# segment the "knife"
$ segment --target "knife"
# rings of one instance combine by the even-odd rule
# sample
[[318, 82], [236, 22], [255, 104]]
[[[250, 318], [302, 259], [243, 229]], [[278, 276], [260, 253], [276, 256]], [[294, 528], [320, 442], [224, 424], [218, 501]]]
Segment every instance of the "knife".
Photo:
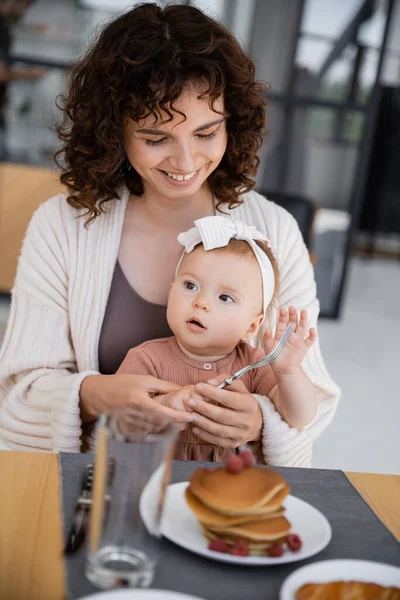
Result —
[[92, 493], [93, 485], [94, 465], [89, 463], [86, 468], [82, 479], [81, 492], [76, 504], [73, 521], [69, 532], [64, 550], [64, 555], [70, 555], [75, 553], [82, 545], [86, 537], [88, 526], [88, 517], [92, 503]]

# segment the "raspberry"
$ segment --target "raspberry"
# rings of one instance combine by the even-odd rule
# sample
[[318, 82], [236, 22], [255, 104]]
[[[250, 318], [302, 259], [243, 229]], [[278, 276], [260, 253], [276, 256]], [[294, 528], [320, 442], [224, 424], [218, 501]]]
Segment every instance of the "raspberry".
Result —
[[217, 552], [226, 553], [228, 549], [226, 542], [224, 540], [216, 538], [217, 539], [214, 539], [209, 542], [208, 549]]
[[226, 463], [225, 467], [227, 472], [236, 474], [242, 471], [243, 467], [243, 463], [242, 459], [239, 455], [235, 455], [230, 458], [229, 459]]
[[234, 544], [234, 545], [231, 550], [231, 554], [235, 556], [240, 556], [244, 557], [249, 556], [249, 550], [248, 545], [246, 541], [239, 541]]
[[287, 540], [288, 547], [294, 552], [296, 552], [300, 550], [302, 546], [302, 541], [300, 537], [296, 534], [289, 534]]
[[250, 450], [245, 450], [240, 453], [240, 454], [243, 464], [244, 467], [252, 467], [255, 463], [255, 458], [253, 454]]
[[276, 543], [266, 550], [269, 557], [279, 557], [283, 555], [284, 553], [284, 548], [282, 544]]

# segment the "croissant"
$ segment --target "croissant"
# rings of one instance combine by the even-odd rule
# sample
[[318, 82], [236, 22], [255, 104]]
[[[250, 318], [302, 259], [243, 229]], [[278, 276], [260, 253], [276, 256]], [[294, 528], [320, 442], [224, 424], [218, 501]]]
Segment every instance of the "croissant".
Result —
[[306, 584], [297, 590], [296, 595], [296, 600], [400, 600], [400, 589], [396, 587], [384, 587], [378, 584], [355, 581], [337, 581], [328, 583], [314, 583]]

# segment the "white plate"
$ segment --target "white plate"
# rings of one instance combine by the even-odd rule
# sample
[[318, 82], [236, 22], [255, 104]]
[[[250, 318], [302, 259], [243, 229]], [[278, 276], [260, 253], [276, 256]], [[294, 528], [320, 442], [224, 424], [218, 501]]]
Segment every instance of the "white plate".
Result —
[[374, 583], [385, 586], [400, 586], [400, 569], [396, 567], [380, 563], [369, 561], [346, 559], [331, 560], [322, 561], [310, 564], [296, 570], [284, 581], [280, 591], [280, 600], [295, 600], [295, 593], [301, 586], [307, 583], [325, 583], [333, 581], [361, 581]]
[[201, 598], [172, 591], [165, 590], [141, 589], [131, 589], [127, 590], [114, 590], [97, 593], [80, 599], [82, 600], [202, 600]]
[[208, 550], [208, 543], [203, 534], [196, 518], [187, 505], [184, 495], [188, 482], [170, 485], [168, 488], [162, 526], [162, 534], [171, 541], [188, 550], [209, 558], [225, 562], [247, 565], [276, 565], [298, 561], [316, 554], [325, 548], [331, 539], [331, 528], [329, 522], [322, 513], [309, 504], [291, 495], [287, 497], [284, 503], [286, 510], [285, 515], [292, 525], [292, 531], [301, 537], [303, 544], [301, 550], [297, 552], [286, 551], [282, 557], [271, 558], [267, 556], [263, 557], [254, 556], [240, 557]]

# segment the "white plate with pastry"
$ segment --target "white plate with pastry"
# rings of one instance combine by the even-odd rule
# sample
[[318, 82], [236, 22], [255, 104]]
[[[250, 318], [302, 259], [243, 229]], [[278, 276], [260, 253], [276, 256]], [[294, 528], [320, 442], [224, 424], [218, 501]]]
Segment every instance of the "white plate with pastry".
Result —
[[276, 565], [299, 561], [314, 555], [323, 550], [328, 544], [331, 538], [331, 527], [325, 516], [318, 510], [306, 502], [292, 495], [287, 496], [283, 504], [284, 514], [291, 525], [291, 531], [301, 537], [302, 545], [298, 551], [293, 552], [286, 547], [283, 555], [274, 557], [268, 556], [236, 556], [229, 553], [213, 551], [208, 548], [209, 542], [205, 536], [198, 520], [188, 505], [185, 494], [190, 482], [185, 482], [171, 485], [168, 488], [162, 524], [162, 534], [170, 541], [190, 551], [211, 559], [225, 562], [250, 566], [267, 565]]
[[122, 590], [115, 590], [105, 591], [81, 598], [81, 600], [203, 600], [199, 597], [166, 590], [144, 589], [136, 589]]
[[337, 559], [312, 563], [296, 570], [284, 581], [280, 591], [280, 600], [311, 600], [315, 598], [322, 600], [326, 598], [339, 598], [349, 597], [356, 599], [372, 598], [376, 599], [389, 597], [383, 595], [386, 591], [379, 588], [386, 587], [399, 588], [398, 595], [389, 596], [394, 600], [400, 597], [400, 569], [390, 565], [370, 561], [347, 559]]

